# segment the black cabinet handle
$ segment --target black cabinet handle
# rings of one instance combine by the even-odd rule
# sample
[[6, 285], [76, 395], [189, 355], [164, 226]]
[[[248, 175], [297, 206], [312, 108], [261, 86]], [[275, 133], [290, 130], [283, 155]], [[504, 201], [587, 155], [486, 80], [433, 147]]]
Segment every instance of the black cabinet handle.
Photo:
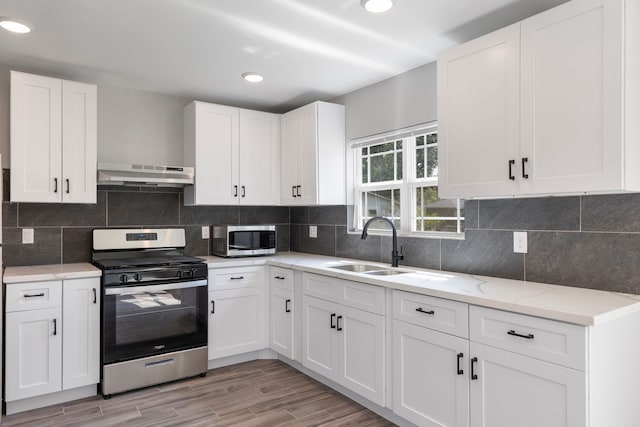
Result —
[[43, 293], [40, 293], [36, 294], [24, 294], [25, 299], [26, 298], [41, 297], [45, 296], [45, 294]]
[[57, 319], [54, 318], [53, 320], [53, 324], [54, 328], [53, 333], [54, 336], [57, 335]]
[[529, 177], [529, 176], [526, 172], [526, 166], [525, 166], [528, 161], [528, 159], [527, 157], [523, 157], [522, 160], [522, 176], [524, 179], [528, 179]]
[[285, 311], [286, 313], [290, 313], [291, 311], [290, 306], [291, 300], [289, 299], [288, 298], [285, 302]]
[[297, 185], [296, 188], [296, 193], [297, 197], [302, 197], [300, 193], [301, 187], [301, 185]]
[[457, 375], [463, 375], [464, 373], [460, 366], [461, 366], [461, 360], [463, 357], [463, 353], [458, 353], [457, 356]]
[[434, 315], [435, 314], [434, 310], [431, 310], [427, 311], [420, 307], [417, 307], [415, 311], [426, 314], [430, 315]]
[[92, 289], [93, 293], [93, 304], [97, 304], [97, 293], [95, 288]]
[[214, 314], [215, 314], [215, 301], [213, 300], [211, 300], [211, 306], [212, 304], [211, 312], [209, 313]]
[[474, 369], [476, 362], [477, 364], [478, 359], [479, 358], [475, 357], [471, 359], [471, 380], [477, 380], [478, 378], [477, 374], [475, 373], [475, 369]]
[[244, 276], [241, 276], [237, 277], [231, 277], [230, 280], [240, 280], [244, 279]]
[[515, 180], [515, 177], [512, 172], [512, 166], [515, 165], [515, 160], [510, 160], [508, 161], [509, 167], [509, 180]]
[[237, 197], [238, 195], [238, 186], [236, 185], [232, 186], [234, 187], [234, 197]]
[[274, 276], [275, 279], [281, 280], [285, 280], [285, 277], [279, 276]]
[[69, 194], [70, 192], [70, 181], [67, 177], [66, 182], [66, 193]]
[[58, 178], [54, 178], [54, 193], [57, 193], [58, 191]]
[[527, 339], [534, 339], [534, 335], [533, 334], [529, 334], [525, 335], [517, 333], [515, 330], [510, 330], [506, 333], [509, 335], [515, 336]]
[[241, 187], [242, 192], [241, 197], [244, 198], [246, 194], [246, 189], [244, 185], [242, 186]]
[[342, 317], [340, 314], [337, 318], [337, 323], [336, 321], [337, 327], [337, 331], [342, 331], [343, 329], [340, 324], [340, 319], [341, 321]]
[[295, 197], [293, 198], [297, 197], [295, 192], [296, 188], [296, 186], [292, 186], [292, 197]]
[[336, 316], [336, 313], [332, 313], [330, 317], [330, 327], [333, 329], [337, 328], [336, 327], [335, 323], [334, 325], [334, 320]]

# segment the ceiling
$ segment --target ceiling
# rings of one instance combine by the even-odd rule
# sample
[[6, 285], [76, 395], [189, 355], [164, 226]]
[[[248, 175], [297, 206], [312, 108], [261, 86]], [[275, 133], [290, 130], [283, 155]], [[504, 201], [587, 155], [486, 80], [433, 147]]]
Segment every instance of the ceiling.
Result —
[[[383, 14], [369, 14], [360, 5], [360, 0], [1, 0], [0, 15], [28, 21], [34, 29], [30, 34], [21, 35], [0, 31], [0, 63], [15, 69], [106, 85], [164, 93], [183, 97], [275, 112], [282, 112], [318, 99], [328, 100], [435, 60], [438, 54], [449, 47], [507, 25], [566, 1], [562, 0], [397, 0], [393, 10]], [[247, 71], [260, 72], [265, 78], [261, 84], [251, 84], [241, 79], [240, 74]]]

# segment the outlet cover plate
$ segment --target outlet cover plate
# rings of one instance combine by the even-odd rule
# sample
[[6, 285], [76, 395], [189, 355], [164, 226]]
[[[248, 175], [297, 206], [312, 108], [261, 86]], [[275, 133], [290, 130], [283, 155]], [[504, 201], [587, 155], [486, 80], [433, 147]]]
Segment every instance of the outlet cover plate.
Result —
[[201, 230], [202, 235], [202, 239], [208, 239], [210, 238], [210, 234], [209, 230], [210, 230], [209, 226], [202, 226], [202, 232]]
[[514, 232], [513, 237], [513, 243], [514, 253], [527, 253], [528, 249], [527, 232]]
[[23, 228], [22, 231], [22, 243], [25, 244], [33, 244], [34, 242], [34, 229], [32, 228]]
[[310, 225], [309, 228], [309, 237], [312, 238], [317, 238], [317, 226], [313, 225]]

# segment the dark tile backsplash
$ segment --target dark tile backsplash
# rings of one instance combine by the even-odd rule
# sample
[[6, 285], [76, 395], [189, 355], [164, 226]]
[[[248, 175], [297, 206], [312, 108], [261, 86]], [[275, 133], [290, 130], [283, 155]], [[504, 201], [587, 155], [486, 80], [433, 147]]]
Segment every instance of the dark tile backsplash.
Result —
[[[493, 200], [469, 200], [465, 206], [465, 239], [450, 239], [399, 237], [404, 254], [403, 265], [507, 278], [640, 294], [640, 194], [623, 194]], [[359, 234], [347, 233], [347, 216], [351, 206], [294, 207], [226, 206], [183, 206], [182, 192], [176, 189], [100, 186], [98, 193], [98, 204], [82, 205], [9, 203], [6, 191], [2, 208], [3, 218], [3, 263], [8, 266], [81, 262], [90, 261], [92, 228], [114, 227], [174, 226], [185, 228], [187, 239], [186, 252], [192, 255], [210, 255], [210, 241], [201, 237], [201, 226], [215, 224], [277, 224], [279, 252], [288, 250], [390, 263], [391, 237], [370, 235], [363, 241]], [[513, 254], [513, 230], [528, 232], [528, 254]], [[21, 242], [22, 227], [35, 228], [35, 244], [24, 246]], [[318, 238], [309, 238], [309, 225], [317, 226]], [[6, 170], [4, 188], [8, 188]]]

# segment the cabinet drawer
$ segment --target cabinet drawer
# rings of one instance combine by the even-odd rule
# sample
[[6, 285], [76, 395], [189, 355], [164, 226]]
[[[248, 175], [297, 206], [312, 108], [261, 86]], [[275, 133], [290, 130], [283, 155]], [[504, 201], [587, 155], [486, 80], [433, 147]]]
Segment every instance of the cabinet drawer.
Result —
[[393, 304], [394, 318], [402, 321], [464, 338], [468, 338], [468, 304], [429, 296], [400, 291], [393, 291]]
[[284, 268], [276, 267], [269, 267], [269, 282], [273, 285], [271, 286], [280, 289], [290, 291], [292, 292], [294, 287], [294, 275], [293, 270]]
[[336, 302], [339, 294], [339, 284], [340, 280], [332, 277], [308, 273], [303, 273], [303, 294], [326, 300]]
[[470, 315], [470, 340], [524, 355], [584, 371], [586, 363], [586, 327], [545, 319], [475, 306], [471, 306], [469, 311]]
[[42, 282], [33, 282], [12, 284], [6, 285], [6, 300], [5, 311], [10, 312], [60, 307], [62, 299], [62, 281], [46, 281]]
[[265, 267], [258, 267], [233, 268], [227, 269], [209, 269], [209, 290], [237, 289], [240, 288], [264, 285], [264, 275]]
[[339, 285], [340, 299], [337, 301], [343, 305], [377, 314], [385, 314], [385, 289], [379, 286], [371, 285], [348, 281], [340, 281]]

